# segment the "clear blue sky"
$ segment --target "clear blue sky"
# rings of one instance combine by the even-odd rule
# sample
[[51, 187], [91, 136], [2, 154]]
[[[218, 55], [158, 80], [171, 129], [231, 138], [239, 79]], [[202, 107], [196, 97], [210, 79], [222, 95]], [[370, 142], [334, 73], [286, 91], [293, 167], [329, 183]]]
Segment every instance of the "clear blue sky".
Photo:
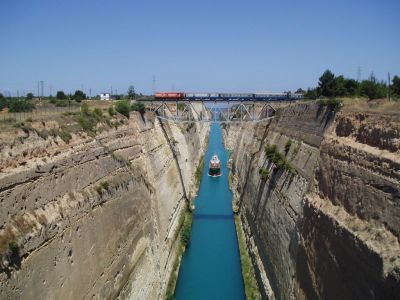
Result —
[[152, 89], [152, 75], [156, 76], [156, 90], [209, 91], [280, 91], [315, 86], [319, 77], [325, 69], [330, 68], [334, 73], [356, 78], [359, 64], [362, 78], [367, 78], [372, 70], [379, 79], [386, 79], [388, 71], [400, 75], [400, 0], [358, 0], [246, 1], [226, 0], [177, 1], [69, 0], [60, 1], [52, 0], [0, 0], [0, 92], [9, 91], [14, 95], [19, 88], [20, 93], [31, 91], [36, 94], [38, 80], [44, 80], [46, 95], [51, 85], [53, 93], [57, 90], [73, 91], [83, 86], [86, 93], [91, 87], [93, 95], [102, 91], [109, 91], [111, 86], [119, 92], [125, 92], [131, 83], [139, 92], [150, 93]]

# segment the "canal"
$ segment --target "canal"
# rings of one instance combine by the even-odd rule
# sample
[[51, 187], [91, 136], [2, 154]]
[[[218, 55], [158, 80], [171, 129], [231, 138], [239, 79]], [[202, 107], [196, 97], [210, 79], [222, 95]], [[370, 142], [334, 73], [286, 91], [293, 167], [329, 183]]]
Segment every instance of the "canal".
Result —
[[[233, 197], [228, 184], [228, 171], [227, 166], [228, 154], [223, 145], [221, 127], [217, 124], [212, 124], [209, 139], [209, 145], [205, 157], [205, 162], [198, 196], [195, 200], [196, 208], [193, 217], [193, 223], [191, 239], [191, 243], [184, 254], [181, 265], [176, 290], [176, 296], [177, 300], [196, 299], [245, 299], [244, 289], [241, 271], [239, 251], [231, 202]], [[213, 154], [217, 154], [221, 161], [222, 176], [214, 178], [208, 176], [208, 164]]]

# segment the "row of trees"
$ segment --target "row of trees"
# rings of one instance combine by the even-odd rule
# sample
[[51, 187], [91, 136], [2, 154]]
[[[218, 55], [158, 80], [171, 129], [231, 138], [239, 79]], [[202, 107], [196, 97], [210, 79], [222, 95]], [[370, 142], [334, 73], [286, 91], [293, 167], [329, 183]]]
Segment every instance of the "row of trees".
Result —
[[[329, 70], [326, 70], [319, 79], [318, 87], [308, 89], [305, 93], [305, 98], [315, 99], [322, 96], [330, 98], [335, 97], [355, 97], [360, 96], [367, 97], [370, 99], [386, 98], [388, 91], [388, 85], [383, 81], [378, 81], [372, 72], [370, 77], [366, 80], [359, 82], [354, 79], [344, 77], [343, 75], [337, 76]], [[394, 76], [390, 86], [390, 92], [392, 96], [400, 97], [400, 76]]]

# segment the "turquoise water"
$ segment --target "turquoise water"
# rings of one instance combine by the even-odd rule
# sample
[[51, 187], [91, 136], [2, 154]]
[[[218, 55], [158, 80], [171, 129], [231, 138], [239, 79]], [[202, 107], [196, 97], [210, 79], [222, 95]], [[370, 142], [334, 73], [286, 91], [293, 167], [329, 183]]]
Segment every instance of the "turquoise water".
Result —
[[[176, 290], [176, 296], [177, 300], [208, 299], [245, 299], [241, 270], [239, 251], [231, 202], [232, 194], [228, 185], [228, 173], [227, 164], [228, 154], [223, 145], [221, 127], [217, 124], [212, 124], [210, 133], [208, 150], [205, 156], [205, 163], [198, 197], [195, 201], [196, 209], [194, 213], [191, 243], [184, 255], [180, 269]], [[208, 176], [208, 164], [213, 154], [217, 154], [221, 161], [222, 176], [214, 178]]]

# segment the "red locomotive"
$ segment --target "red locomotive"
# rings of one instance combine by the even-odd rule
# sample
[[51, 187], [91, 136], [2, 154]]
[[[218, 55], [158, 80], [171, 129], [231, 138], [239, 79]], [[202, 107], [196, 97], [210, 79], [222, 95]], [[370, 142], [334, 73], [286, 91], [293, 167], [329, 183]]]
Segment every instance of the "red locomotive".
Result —
[[185, 93], [179, 92], [156, 92], [155, 95], [155, 99], [181, 99], [185, 98]]

